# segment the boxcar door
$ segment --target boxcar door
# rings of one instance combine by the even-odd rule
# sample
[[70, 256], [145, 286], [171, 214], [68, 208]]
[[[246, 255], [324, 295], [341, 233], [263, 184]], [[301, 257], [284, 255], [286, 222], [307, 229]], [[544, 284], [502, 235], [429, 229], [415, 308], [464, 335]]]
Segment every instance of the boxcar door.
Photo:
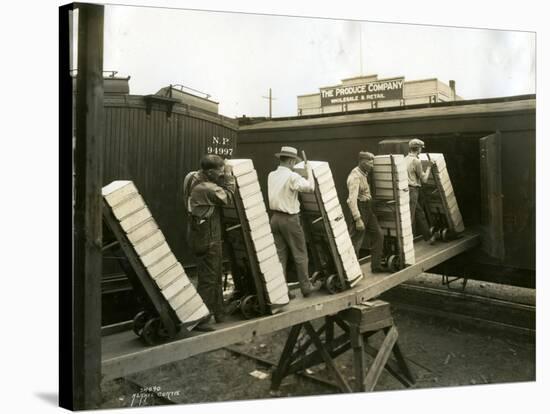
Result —
[[495, 133], [487, 136], [480, 139], [480, 167], [481, 211], [482, 248], [489, 256], [503, 261], [505, 255], [503, 223], [503, 205], [502, 182], [501, 149], [501, 136], [499, 130]]

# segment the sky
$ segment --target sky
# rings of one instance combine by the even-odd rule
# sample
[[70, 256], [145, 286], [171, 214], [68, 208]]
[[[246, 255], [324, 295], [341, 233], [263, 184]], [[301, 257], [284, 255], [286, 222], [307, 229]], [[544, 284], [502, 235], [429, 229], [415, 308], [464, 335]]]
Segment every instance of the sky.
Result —
[[268, 89], [272, 88], [274, 117], [297, 115], [297, 95], [319, 92], [320, 87], [339, 84], [341, 79], [366, 74], [377, 74], [380, 78], [403, 77], [407, 80], [437, 78], [446, 83], [451, 79], [456, 81], [457, 93], [465, 99], [485, 98], [535, 93], [535, 33], [528, 32], [479, 29], [296, 17], [123, 6], [112, 6], [105, 8], [104, 70], [118, 70], [118, 76], [131, 76], [129, 93], [138, 95], [154, 93], [168, 84], [182, 84], [210, 95], [212, 100], [219, 102], [219, 113], [228, 116], [266, 116], [268, 112]]

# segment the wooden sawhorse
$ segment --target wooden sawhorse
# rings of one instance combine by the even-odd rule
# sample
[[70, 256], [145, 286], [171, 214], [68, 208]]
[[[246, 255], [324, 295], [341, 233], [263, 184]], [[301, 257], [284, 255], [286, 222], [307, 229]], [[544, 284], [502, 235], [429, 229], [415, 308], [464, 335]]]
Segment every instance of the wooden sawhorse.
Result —
[[[390, 304], [380, 300], [375, 300], [357, 305], [333, 315], [325, 317], [325, 323], [316, 331], [310, 321], [294, 325], [291, 329], [278, 364], [272, 376], [271, 385], [272, 392], [278, 390], [284, 377], [309, 368], [324, 362], [328, 370], [342, 392], [373, 391], [384, 368], [407, 388], [414, 385], [415, 379], [406, 362], [397, 342], [398, 332], [391, 315]], [[338, 370], [334, 362], [335, 358], [349, 350], [353, 350], [354, 359], [355, 385], [354, 390]], [[380, 331], [384, 331], [385, 337], [380, 348], [376, 349], [368, 344], [368, 338]], [[298, 343], [299, 335], [303, 327], [308, 337], [303, 343]], [[367, 371], [365, 354], [371, 355], [374, 359]], [[334, 333], [335, 324], [339, 326], [344, 332], [335, 338]], [[306, 353], [312, 344], [316, 348], [313, 352]], [[392, 352], [396, 360], [390, 359]]]

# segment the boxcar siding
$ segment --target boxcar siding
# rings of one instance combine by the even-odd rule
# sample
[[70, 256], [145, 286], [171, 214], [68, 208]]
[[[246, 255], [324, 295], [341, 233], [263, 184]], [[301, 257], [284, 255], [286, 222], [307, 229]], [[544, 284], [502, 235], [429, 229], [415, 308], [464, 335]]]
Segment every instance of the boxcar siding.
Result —
[[[421, 136], [430, 152], [444, 152], [455, 192], [466, 225], [477, 225], [480, 220], [480, 200], [479, 139], [498, 130], [502, 132], [502, 147], [504, 207], [504, 223], [506, 254], [505, 265], [526, 269], [535, 270], [535, 110], [533, 104], [519, 100], [515, 105], [521, 109], [513, 110], [514, 105], [506, 102], [507, 111], [502, 111], [502, 103], [483, 105], [470, 113], [442, 115], [441, 108], [427, 109], [417, 118], [409, 117], [404, 109], [401, 119], [394, 113], [387, 119], [370, 120], [361, 115], [335, 116], [332, 124], [329, 116], [321, 120], [303, 120], [281, 121], [282, 128], [275, 128], [277, 121], [243, 127], [239, 131], [238, 157], [253, 158], [260, 178], [260, 183], [265, 195], [267, 175], [278, 164], [273, 155], [283, 145], [293, 145], [306, 151], [309, 159], [328, 161], [331, 165], [340, 201], [344, 204], [348, 194], [344, 183], [348, 173], [356, 165], [357, 153], [363, 149], [378, 154], [378, 142], [385, 139]], [[314, 121], [323, 125], [310, 125]], [[499, 110], [492, 110], [494, 104]], [[438, 116], [429, 116], [432, 112]]]
[[[212, 116], [175, 105], [172, 115], [168, 118], [166, 109], [153, 105], [149, 115], [144, 104], [133, 96], [131, 104], [121, 105], [118, 99], [113, 105], [105, 104], [104, 186], [114, 180], [132, 179], [136, 184], [155, 218], [162, 229], [174, 253], [185, 265], [194, 263], [194, 259], [186, 245], [185, 235], [186, 219], [183, 202], [182, 180], [188, 172], [199, 168], [199, 160], [206, 152], [207, 143], [212, 136], [224, 136], [232, 139], [236, 144], [236, 123], [220, 115]], [[112, 273], [114, 263], [106, 261], [106, 273]]]

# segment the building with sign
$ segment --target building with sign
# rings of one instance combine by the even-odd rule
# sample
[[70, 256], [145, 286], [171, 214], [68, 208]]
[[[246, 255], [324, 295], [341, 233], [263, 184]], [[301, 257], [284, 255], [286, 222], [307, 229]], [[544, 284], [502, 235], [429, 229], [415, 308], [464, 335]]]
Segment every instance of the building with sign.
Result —
[[321, 87], [318, 93], [297, 96], [298, 106], [298, 116], [327, 113], [343, 112], [355, 110], [408, 105], [443, 102], [463, 99], [456, 94], [455, 83], [452, 79], [448, 85], [435, 78], [410, 81], [405, 81], [405, 77], [378, 79], [378, 75], [367, 75], [344, 79], [340, 85]]

